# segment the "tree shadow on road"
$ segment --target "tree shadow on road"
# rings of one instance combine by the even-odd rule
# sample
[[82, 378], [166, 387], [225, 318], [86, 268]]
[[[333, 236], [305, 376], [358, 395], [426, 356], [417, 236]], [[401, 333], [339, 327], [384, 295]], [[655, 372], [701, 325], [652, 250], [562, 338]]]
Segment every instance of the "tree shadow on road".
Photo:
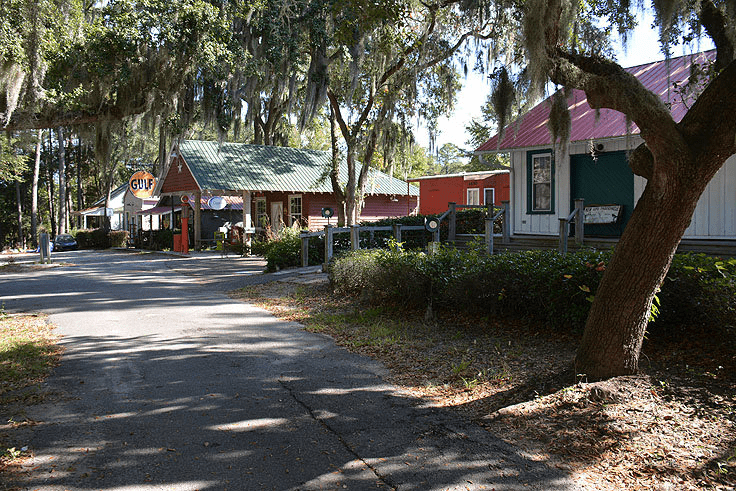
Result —
[[264, 328], [251, 329], [252, 319], [242, 318], [234, 326], [200, 330], [180, 339], [163, 339], [155, 335], [124, 338], [84, 336], [65, 339], [66, 357], [46, 386], [63, 397], [30, 410], [28, 416], [35, 424], [14, 430], [18, 445], [28, 445], [34, 455], [13, 477], [15, 487], [33, 489], [91, 489], [132, 487], [166, 489], [484, 489], [569, 489], [564, 474], [529, 458], [479, 428], [468, 425], [444, 409], [417, 407], [416, 402], [381, 380], [382, 367], [364, 358], [336, 348], [328, 337], [306, 333], [290, 325], [273, 321]]

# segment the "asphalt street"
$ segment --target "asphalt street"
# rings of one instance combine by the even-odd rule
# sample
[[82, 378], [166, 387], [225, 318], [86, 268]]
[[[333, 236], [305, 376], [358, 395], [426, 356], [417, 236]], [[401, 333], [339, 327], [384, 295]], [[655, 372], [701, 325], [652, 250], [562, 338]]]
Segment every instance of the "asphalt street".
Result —
[[44, 403], [30, 408], [26, 417], [34, 423], [17, 431], [16, 448], [27, 446], [33, 456], [16, 482], [4, 485], [36, 490], [294, 490], [347, 489], [444, 490], [451, 489], [542, 490], [577, 489], [563, 473], [529, 457], [485, 431], [440, 408], [428, 407], [383, 381], [384, 368], [373, 361], [338, 348], [329, 337], [305, 332], [298, 324], [281, 321], [255, 306], [231, 299], [223, 292], [242, 286], [301, 274], [303, 270], [262, 275], [263, 261], [214, 255], [177, 258], [160, 254], [142, 254], [108, 251], [78, 251], [53, 254], [58, 266], [17, 273], [0, 273], [0, 300], [7, 312], [45, 312], [57, 327], [65, 350], [62, 363], [43, 386], [48, 395]]

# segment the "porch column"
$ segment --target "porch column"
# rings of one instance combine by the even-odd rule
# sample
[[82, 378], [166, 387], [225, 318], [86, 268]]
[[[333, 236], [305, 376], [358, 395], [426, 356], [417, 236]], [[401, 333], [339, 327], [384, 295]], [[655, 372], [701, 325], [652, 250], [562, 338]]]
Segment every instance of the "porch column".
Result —
[[251, 238], [252, 234], [250, 231], [252, 228], [252, 213], [251, 192], [243, 190], [242, 194], [243, 206], [243, 219], [244, 237], [244, 241], [249, 248], [251, 244]]
[[202, 194], [200, 190], [195, 191], [195, 201], [193, 205], [194, 213], [194, 250], [201, 250], [201, 232], [202, 228], [201, 221], [201, 196]]

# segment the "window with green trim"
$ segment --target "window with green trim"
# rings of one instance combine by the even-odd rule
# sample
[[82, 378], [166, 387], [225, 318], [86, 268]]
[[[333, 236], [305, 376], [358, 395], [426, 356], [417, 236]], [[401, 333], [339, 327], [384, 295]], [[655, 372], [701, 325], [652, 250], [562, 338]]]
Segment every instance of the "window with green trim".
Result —
[[528, 184], [527, 195], [528, 213], [554, 213], [554, 170], [552, 153], [548, 151], [542, 151], [540, 152], [529, 152], [527, 155]]

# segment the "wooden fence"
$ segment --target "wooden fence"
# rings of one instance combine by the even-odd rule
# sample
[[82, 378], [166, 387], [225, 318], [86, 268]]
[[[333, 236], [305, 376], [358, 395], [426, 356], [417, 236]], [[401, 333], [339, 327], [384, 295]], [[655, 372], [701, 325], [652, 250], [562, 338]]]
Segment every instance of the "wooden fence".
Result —
[[[428, 226], [412, 226], [397, 224], [390, 226], [365, 226], [355, 225], [348, 227], [335, 227], [328, 225], [323, 230], [312, 232], [301, 233], [301, 247], [302, 267], [309, 266], [309, 241], [313, 238], [325, 237], [324, 246], [324, 256], [323, 269], [330, 262], [334, 254], [334, 239], [336, 234], [350, 233], [351, 250], [360, 250], [360, 233], [364, 231], [370, 232], [371, 236], [376, 232], [392, 232], [393, 239], [398, 243], [402, 243], [402, 232], [422, 230], [432, 234], [432, 244], [440, 244], [439, 224], [444, 220], [448, 219], [448, 242], [454, 244], [460, 239], [475, 238], [483, 238], [486, 245], [486, 249], [489, 254], [494, 254], [494, 236], [499, 235], [506, 244], [510, 239], [509, 220], [509, 201], [504, 201], [502, 206], [498, 212], [493, 215], [493, 206], [465, 205], [449, 204], [448, 210], [438, 218], [434, 227]], [[489, 210], [485, 219], [485, 234], [456, 234], [456, 211], [463, 208], [481, 208]], [[493, 234], [493, 224], [497, 219], [502, 219], [502, 234]], [[435, 246], [428, 246], [429, 252], [433, 250]]]

